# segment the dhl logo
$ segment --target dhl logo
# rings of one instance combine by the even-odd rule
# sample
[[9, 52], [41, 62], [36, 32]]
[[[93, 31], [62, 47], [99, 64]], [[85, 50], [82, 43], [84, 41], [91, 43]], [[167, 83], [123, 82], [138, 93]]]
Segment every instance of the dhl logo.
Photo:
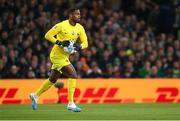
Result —
[[21, 102], [21, 100], [19, 99], [14, 99], [15, 96], [18, 90], [18, 88], [12, 88], [8, 89], [4, 88], [0, 88], [0, 99], [4, 99], [2, 100], [0, 100], [0, 103], [3, 104], [20, 104]]
[[156, 100], [156, 102], [160, 103], [167, 102], [167, 103], [170, 102], [180, 102], [180, 100], [179, 95], [178, 97], [179, 92], [178, 88], [168, 87], [170, 88], [159, 88], [155, 91], [159, 94]]
[[[116, 100], [115, 96], [117, 93], [119, 89], [120, 88], [88, 88], [83, 92], [79, 89], [77, 87], [75, 94], [75, 98], [76, 102], [81, 103], [123, 103], [125, 99], [121, 99], [117, 98]], [[155, 100], [151, 102], [162, 103], [179, 103], [180, 101], [179, 95], [178, 97], [179, 92], [178, 88], [174, 87], [160, 87], [154, 92], [158, 95], [155, 98]], [[59, 99], [62, 103], [66, 103], [68, 102], [67, 97], [68, 99], [68, 92], [67, 88], [64, 88], [59, 90]], [[135, 102], [136, 97], [132, 97], [130, 102], [133, 103]], [[128, 96], [128, 91], [127, 94]]]
[[[120, 103], [121, 101], [121, 99], [116, 99], [115, 96], [117, 93], [119, 88], [88, 88], [84, 91], [83, 92], [78, 88], [77, 87], [74, 95], [74, 98], [77, 103]], [[63, 88], [59, 90], [59, 99], [61, 103], [67, 103], [68, 101], [68, 90], [67, 88]]]

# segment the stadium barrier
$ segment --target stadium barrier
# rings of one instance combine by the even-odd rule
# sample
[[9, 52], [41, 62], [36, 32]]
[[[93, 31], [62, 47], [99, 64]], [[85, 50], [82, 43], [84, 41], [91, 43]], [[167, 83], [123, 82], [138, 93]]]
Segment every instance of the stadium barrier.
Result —
[[[74, 98], [77, 103], [180, 103], [180, 79], [79, 79], [77, 82], [77, 86]], [[0, 104], [30, 104], [29, 93], [35, 91], [41, 85], [44, 80], [31, 80], [25, 79], [23, 80], [0, 80]], [[58, 89], [53, 86], [39, 98], [39, 104], [60, 103], [67, 103], [68, 92], [67, 91], [67, 80], [62, 79], [57, 82], [64, 82], [64, 88]]]

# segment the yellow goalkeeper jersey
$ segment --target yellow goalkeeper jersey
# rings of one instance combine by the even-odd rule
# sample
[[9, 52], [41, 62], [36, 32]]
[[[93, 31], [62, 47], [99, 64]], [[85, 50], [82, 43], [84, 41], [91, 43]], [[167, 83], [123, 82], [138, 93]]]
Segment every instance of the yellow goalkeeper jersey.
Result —
[[[66, 21], [63, 21], [59, 23], [58, 23], [53, 27], [45, 34], [45, 38], [53, 43], [55, 43], [58, 39], [59, 41], [70, 40], [75, 42], [79, 39], [81, 43], [82, 49], [84, 49], [88, 47], [87, 37], [83, 26], [81, 24], [77, 23], [75, 24], [77, 25], [73, 26], [69, 23], [69, 20], [64, 20]], [[69, 57], [69, 54], [65, 52], [64, 52], [63, 48], [62, 48], [55, 44], [52, 49], [50, 55], [52, 57], [59, 57], [57, 58]]]

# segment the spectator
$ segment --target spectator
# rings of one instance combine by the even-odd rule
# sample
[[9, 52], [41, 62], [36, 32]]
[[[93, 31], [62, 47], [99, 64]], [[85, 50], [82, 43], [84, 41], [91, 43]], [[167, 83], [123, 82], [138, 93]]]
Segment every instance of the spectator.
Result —
[[159, 77], [158, 74], [158, 68], [156, 66], [152, 66], [151, 71], [150, 77], [152, 78], [156, 78]]
[[7, 77], [5, 78], [12, 78], [10, 79], [16, 78], [14, 79], [20, 78], [19, 72], [19, 68], [15, 65], [11, 65], [13, 66], [10, 68], [10, 71]]
[[178, 61], [175, 61], [173, 64], [172, 77], [179, 78], [180, 78], [180, 65]]
[[145, 66], [139, 69], [139, 73], [138, 73], [140, 77], [141, 77], [145, 78], [146, 76], [146, 78], [149, 77], [150, 77], [151, 71], [151, 63], [148, 61], [146, 61], [144, 65]]
[[88, 72], [87, 75], [89, 77], [95, 78], [103, 76], [102, 75], [102, 71], [101, 70], [95, 61], [93, 63], [92, 61], [91, 68]]

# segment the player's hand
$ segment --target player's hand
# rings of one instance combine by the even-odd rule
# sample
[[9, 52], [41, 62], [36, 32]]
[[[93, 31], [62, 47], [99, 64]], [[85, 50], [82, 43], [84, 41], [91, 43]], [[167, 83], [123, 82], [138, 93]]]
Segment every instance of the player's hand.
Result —
[[74, 44], [74, 42], [72, 41], [68, 41], [70, 42], [68, 46], [63, 47], [64, 51], [67, 53], [71, 54], [77, 52], [75, 49]]
[[82, 47], [80, 43], [74, 43], [74, 45], [73, 46], [76, 51], [80, 51], [82, 48]]
[[56, 43], [58, 45], [62, 47], [68, 47], [70, 45], [70, 41], [69, 40], [61, 41], [57, 40]]

